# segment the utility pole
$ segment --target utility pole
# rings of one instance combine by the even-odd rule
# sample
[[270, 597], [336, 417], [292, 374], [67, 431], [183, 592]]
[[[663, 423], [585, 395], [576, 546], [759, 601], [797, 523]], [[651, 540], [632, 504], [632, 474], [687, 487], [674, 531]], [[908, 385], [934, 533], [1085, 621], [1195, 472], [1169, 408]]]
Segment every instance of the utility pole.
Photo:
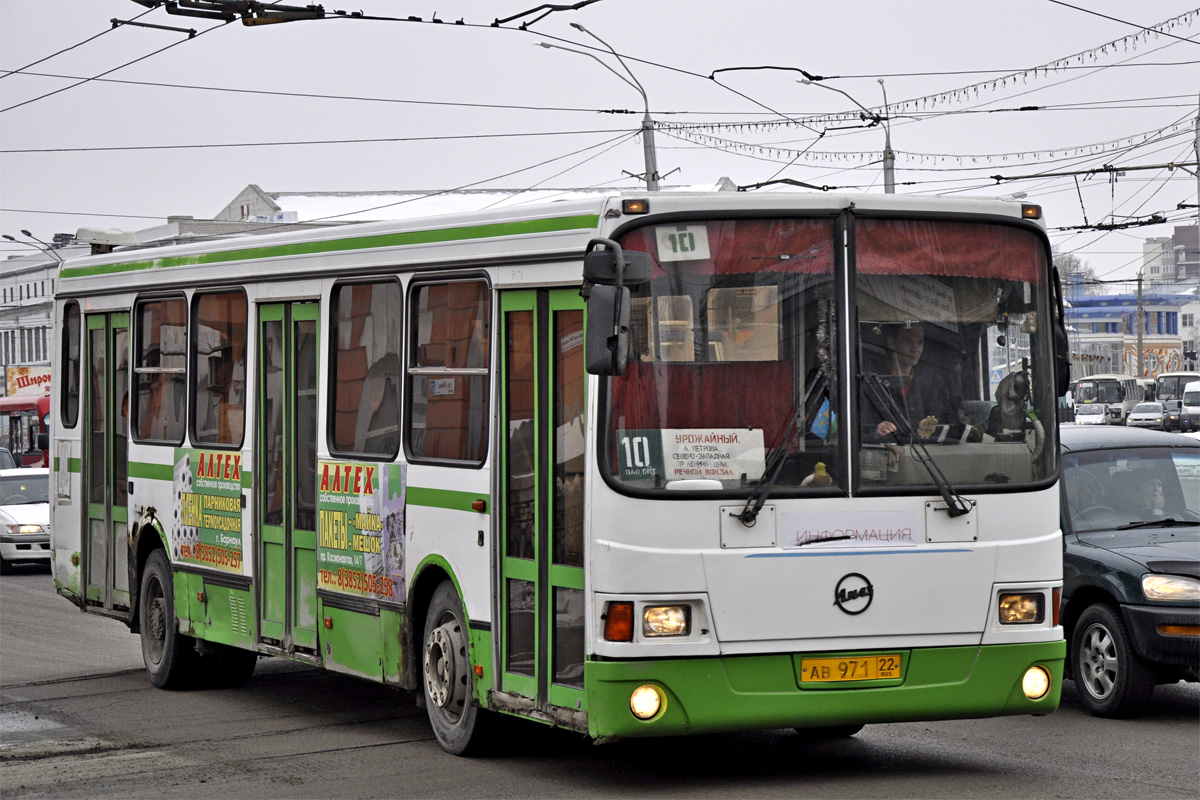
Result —
[[890, 121], [888, 111], [888, 105], [884, 81], [881, 77], [878, 81], [883, 91], [884, 103], [884, 114], [885, 144], [883, 155], [884, 189], [886, 194], [895, 194], [894, 165], [895, 159], [890, 140]]
[[1145, 326], [1145, 314], [1143, 306], [1143, 271], [1139, 270], [1137, 285], [1137, 310], [1136, 314], [1137, 336], [1137, 376], [1139, 379], [1145, 377], [1144, 372], [1144, 361], [1143, 338]]
[[657, 165], [654, 135], [654, 125], [647, 107], [642, 123], [642, 131], [644, 155], [645, 178], [647, 191], [659, 191], [659, 175]]

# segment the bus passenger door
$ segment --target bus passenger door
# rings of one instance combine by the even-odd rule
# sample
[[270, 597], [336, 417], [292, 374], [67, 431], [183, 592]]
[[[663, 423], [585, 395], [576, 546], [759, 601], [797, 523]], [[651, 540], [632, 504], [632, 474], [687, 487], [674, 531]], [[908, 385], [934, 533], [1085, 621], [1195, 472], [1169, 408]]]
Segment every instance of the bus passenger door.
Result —
[[260, 304], [258, 328], [257, 425], [254, 479], [259, 536], [256, 562], [260, 637], [264, 642], [292, 653], [317, 655], [316, 536], [316, 467], [318, 336], [318, 307], [316, 303]]
[[86, 396], [87, 438], [84, 445], [83, 476], [87, 494], [87, 528], [82, 539], [87, 605], [112, 610], [128, 611], [130, 607], [127, 546], [128, 498], [127, 447], [129, 427], [129, 315], [125, 313], [87, 315], [86, 342], [90, 386]]
[[501, 489], [502, 549], [501, 626], [502, 690], [535, 699], [540, 710], [553, 706], [584, 710], [583, 675], [585, 653], [583, 495], [585, 424], [584, 305], [576, 289], [509, 291], [501, 295], [502, 335], [502, 485]]

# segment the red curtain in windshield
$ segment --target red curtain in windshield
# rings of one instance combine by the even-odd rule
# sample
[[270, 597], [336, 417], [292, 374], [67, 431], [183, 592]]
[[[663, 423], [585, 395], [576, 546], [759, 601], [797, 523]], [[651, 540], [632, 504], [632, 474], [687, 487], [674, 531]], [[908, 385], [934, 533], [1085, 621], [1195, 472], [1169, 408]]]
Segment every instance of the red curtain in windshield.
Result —
[[[833, 237], [831, 220], [798, 219], [708, 221], [706, 225], [710, 258], [660, 263], [655, 232], [657, 228], [673, 228], [670, 224], [640, 228], [623, 235], [622, 248], [646, 252], [654, 258], [653, 278], [665, 277], [667, 270], [683, 267], [691, 274], [712, 275], [739, 274], [760, 272], [831, 273], [833, 268]], [[700, 225], [705, 223], [683, 221], [680, 225]]]
[[861, 219], [856, 223], [856, 259], [858, 273], [885, 275], [915, 274], [1012, 280], [1040, 284], [1045, 273], [1039, 239], [1031, 232], [1004, 225], [943, 221], [929, 221]]
[[787, 361], [687, 364], [629, 363], [624, 377], [611, 380], [614, 429], [762, 428], [766, 442], [778, 441], [795, 411], [792, 363]]

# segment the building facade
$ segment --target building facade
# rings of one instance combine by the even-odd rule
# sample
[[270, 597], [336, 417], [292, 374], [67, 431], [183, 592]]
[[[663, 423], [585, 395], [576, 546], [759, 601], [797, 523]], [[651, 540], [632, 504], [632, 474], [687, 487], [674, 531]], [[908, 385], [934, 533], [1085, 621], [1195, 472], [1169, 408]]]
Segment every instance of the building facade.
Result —
[[[1141, 320], [1139, 325], [1139, 299], [1137, 294], [1084, 295], [1077, 284], [1068, 293], [1071, 306], [1066, 313], [1070, 331], [1074, 378], [1103, 373], [1121, 373], [1151, 378], [1162, 372], [1193, 368], [1196, 360], [1195, 346], [1197, 297], [1194, 287], [1176, 286], [1177, 292], [1144, 292], [1141, 297]], [[1141, 330], [1141, 368], [1139, 373], [1139, 326]]]

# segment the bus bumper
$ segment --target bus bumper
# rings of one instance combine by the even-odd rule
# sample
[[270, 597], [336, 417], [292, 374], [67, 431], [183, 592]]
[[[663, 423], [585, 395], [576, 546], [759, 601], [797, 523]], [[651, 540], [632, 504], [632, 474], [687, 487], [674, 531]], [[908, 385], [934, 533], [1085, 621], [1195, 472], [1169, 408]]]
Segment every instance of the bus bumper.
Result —
[[[801, 683], [801, 660], [826, 654], [743, 656], [644, 661], [589, 661], [585, 666], [590, 736], [604, 739], [695, 734], [725, 731], [879, 723], [1051, 713], [1059, 706], [1066, 645], [1061, 641], [1040, 643], [877, 651], [881, 654], [901, 654], [905, 664], [899, 679], [819, 684]], [[629, 707], [632, 691], [647, 684], [656, 688], [663, 700], [658, 714], [646, 721], [636, 718]], [[1038, 700], [1027, 699], [1021, 687], [1025, 670], [1039, 664], [1050, 674], [1050, 690]], [[853, 653], [856, 657], [875, 653]]]

